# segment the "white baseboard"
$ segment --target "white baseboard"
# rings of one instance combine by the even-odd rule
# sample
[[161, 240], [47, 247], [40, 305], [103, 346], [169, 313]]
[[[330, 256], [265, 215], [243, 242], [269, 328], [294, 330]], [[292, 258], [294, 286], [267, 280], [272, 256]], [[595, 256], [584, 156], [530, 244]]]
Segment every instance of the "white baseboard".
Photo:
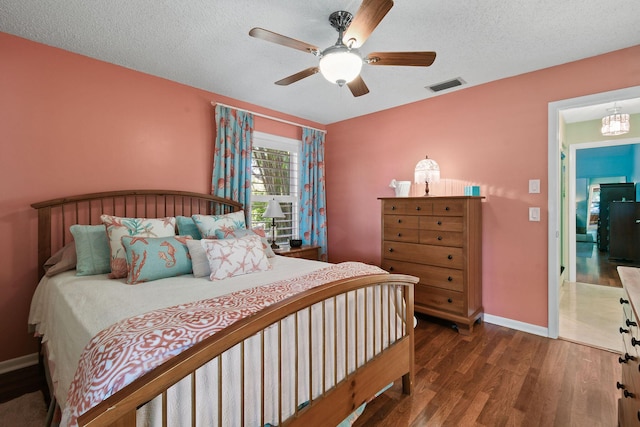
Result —
[[38, 353], [33, 353], [27, 355], [12, 359], [0, 362], [0, 374], [2, 374], [34, 365], [38, 363]]
[[483, 317], [485, 322], [529, 333], [541, 336], [548, 337], [548, 328], [530, 324], [510, 319], [492, 315], [485, 313]]

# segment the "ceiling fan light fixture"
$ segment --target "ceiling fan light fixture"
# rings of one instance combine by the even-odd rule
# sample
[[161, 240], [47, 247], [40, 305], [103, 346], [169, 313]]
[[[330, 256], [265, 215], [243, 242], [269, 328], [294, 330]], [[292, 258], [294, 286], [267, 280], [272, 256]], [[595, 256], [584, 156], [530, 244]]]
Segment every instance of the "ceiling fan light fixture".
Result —
[[320, 73], [330, 82], [341, 86], [352, 81], [359, 75], [363, 65], [363, 61], [357, 49], [350, 49], [343, 45], [336, 45], [328, 48], [323, 52], [319, 62]]

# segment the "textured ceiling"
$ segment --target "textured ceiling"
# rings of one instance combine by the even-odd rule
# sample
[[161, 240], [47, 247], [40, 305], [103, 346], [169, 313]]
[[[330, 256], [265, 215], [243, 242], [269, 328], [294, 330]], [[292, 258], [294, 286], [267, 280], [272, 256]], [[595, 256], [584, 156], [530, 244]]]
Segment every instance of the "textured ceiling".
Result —
[[466, 85], [443, 93], [640, 44], [640, 0], [562, 0], [515, 1], [493, 0], [397, 0], [394, 6], [361, 49], [363, 54], [374, 51], [435, 50], [438, 56], [430, 68], [365, 66], [361, 74], [371, 92], [355, 99], [346, 87], [340, 88], [315, 75], [286, 87], [276, 86], [275, 81], [317, 64], [317, 58], [309, 54], [249, 37], [251, 27], [261, 27], [324, 48], [336, 43], [337, 33], [326, 21], [331, 12], [338, 10], [357, 11], [360, 0], [325, 0], [321, 1], [279, 0], [0, 0], [0, 30], [49, 45], [325, 124], [436, 96], [424, 87], [457, 77], [464, 79]]

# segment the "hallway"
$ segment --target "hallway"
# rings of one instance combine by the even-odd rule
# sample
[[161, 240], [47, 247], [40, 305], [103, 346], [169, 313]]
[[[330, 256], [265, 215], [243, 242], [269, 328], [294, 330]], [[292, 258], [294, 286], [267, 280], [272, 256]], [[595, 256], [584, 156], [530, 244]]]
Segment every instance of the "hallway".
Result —
[[599, 251], [595, 242], [576, 242], [576, 283], [565, 282], [560, 291], [560, 323], [559, 338], [617, 352], [622, 352], [622, 342], [618, 330], [622, 316], [619, 300], [622, 295], [622, 286], [616, 269], [618, 265], [627, 265], [629, 264], [609, 260], [608, 253]]

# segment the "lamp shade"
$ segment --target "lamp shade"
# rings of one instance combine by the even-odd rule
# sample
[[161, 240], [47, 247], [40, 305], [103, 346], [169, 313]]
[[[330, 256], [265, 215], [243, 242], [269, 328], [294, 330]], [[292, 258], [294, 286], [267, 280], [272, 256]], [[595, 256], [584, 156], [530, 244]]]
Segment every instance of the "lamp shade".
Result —
[[360, 73], [363, 62], [361, 57], [356, 49], [350, 49], [342, 44], [330, 47], [323, 51], [322, 56], [319, 62], [320, 73], [330, 82], [341, 86], [354, 80]]
[[279, 203], [274, 199], [272, 199], [268, 201], [267, 209], [263, 215], [264, 218], [284, 218], [285, 216], [283, 212]]
[[427, 157], [417, 163], [414, 172], [414, 183], [429, 183], [438, 182], [440, 179], [440, 171], [438, 163], [431, 159]]

